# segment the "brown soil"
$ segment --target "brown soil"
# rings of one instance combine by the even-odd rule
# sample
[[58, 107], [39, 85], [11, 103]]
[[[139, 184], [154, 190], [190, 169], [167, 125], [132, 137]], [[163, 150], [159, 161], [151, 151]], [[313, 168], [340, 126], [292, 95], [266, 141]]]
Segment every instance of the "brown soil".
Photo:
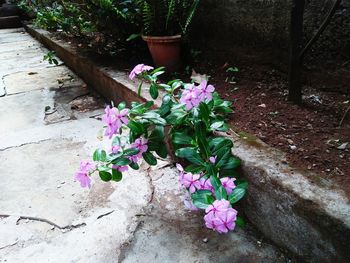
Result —
[[[346, 110], [350, 105], [350, 95], [341, 93], [344, 86], [336, 92], [329, 92], [309, 86], [303, 86], [303, 105], [297, 106], [287, 101], [288, 88], [285, 74], [270, 67], [272, 66], [238, 64], [232, 65], [237, 67], [241, 70], [233, 75], [225, 71], [230, 65], [226, 64], [220, 66], [213, 64], [200, 66], [200, 72], [209, 72], [211, 82], [215, 85], [216, 89], [224, 98], [233, 102], [235, 112], [232, 118], [232, 123], [236, 128], [252, 134], [271, 146], [281, 150], [287, 154], [287, 161], [295, 168], [312, 172], [310, 178], [314, 182], [333, 187], [334, 182], [339, 184], [347, 193], [350, 187], [350, 112], [340, 127], [340, 122]], [[229, 83], [231, 76], [235, 76], [234, 83]], [[340, 145], [349, 142], [345, 149]], [[319, 87], [315, 83], [313, 86]]]

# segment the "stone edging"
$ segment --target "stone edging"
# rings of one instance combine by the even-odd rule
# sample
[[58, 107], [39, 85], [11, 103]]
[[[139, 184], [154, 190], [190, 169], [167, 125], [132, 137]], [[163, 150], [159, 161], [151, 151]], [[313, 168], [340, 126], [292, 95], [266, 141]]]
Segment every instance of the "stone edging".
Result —
[[[249, 190], [248, 195], [243, 204], [245, 213], [250, 221], [268, 238], [297, 255], [308, 261], [317, 262], [346, 262], [350, 247], [350, 207], [349, 200], [343, 192], [329, 189], [311, 183], [302, 173], [295, 171], [284, 162], [285, 157], [283, 153], [271, 148], [258, 140], [253, 144], [232, 132], [228, 134], [223, 134], [234, 141], [233, 153], [242, 160], [242, 170], [249, 183]], [[146, 101], [150, 99], [147, 89], [143, 89], [142, 98], [137, 96], [137, 85], [129, 81], [126, 73], [101, 66], [94, 63], [88, 58], [81, 55], [67, 43], [59, 40], [55, 40], [49, 32], [26, 25], [26, 30], [48, 48], [55, 51], [58, 57], [88, 84], [92, 86], [107, 99], [117, 101]]]

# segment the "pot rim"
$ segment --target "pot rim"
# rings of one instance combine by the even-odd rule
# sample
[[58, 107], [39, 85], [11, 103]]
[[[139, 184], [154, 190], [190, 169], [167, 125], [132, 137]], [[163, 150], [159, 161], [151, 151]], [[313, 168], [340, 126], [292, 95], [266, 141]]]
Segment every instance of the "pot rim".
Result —
[[142, 35], [142, 39], [147, 42], [176, 42], [181, 41], [182, 36], [181, 35], [165, 36], [150, 36]]

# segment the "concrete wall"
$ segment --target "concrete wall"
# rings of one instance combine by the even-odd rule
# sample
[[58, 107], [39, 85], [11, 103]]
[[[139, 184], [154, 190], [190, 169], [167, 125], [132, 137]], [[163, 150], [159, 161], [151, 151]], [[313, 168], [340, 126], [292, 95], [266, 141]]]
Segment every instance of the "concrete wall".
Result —
[[[210, 47], [217, 49], [224, 48], [234, 45], [238, 45], [258, 47], [276, 47], [284, 50], [288, 49], [288, 37], [291, 4], [291, 0], [202, 0], [197, 15], [194, 20], [192, 33], [193, 39], [197, 39]], [[331, 23], [317, 43], [317, 47], [321, 48], [321, 51], [334, 52], [350, 56], [350, 0], [343, 0], [341, 6], [336, 13]], [[309, 39], [317, 29], [323, 20], [334, 0], [309, 0], [306, 5], [305, 16], [305, 31], [306, 39]]]

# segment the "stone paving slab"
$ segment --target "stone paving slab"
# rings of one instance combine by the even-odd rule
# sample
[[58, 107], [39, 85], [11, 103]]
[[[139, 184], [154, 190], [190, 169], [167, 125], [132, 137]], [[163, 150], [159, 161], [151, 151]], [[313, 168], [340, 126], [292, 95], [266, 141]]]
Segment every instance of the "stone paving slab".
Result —
[[26, 71], [15, 73], [4, 77], [3, 81], [6, 87], [6, 91], [8, 95], [17, 93], [39, 89], [54, 89], [61, 88], [65, 86], [76, 86], [84, 84], [78, 77], [65, 67], [61, 66], [56, 67], [49, 67], [41, 69], [36, 70]]
[[0, 134], [3, 134], [12, 130], [23, 129], [27, 127], [39, 125], [44, 125], [43, 121], [45, 114], [45, 107], [49, 105], [53, 106], [53, 93], [50, 93], [45, 90], [37, 90], [39, 91], [34, 91], [11, 96], [6, 96], [1, 98], [0, 107], [0, 124], [1, 122], [0, 130]]

